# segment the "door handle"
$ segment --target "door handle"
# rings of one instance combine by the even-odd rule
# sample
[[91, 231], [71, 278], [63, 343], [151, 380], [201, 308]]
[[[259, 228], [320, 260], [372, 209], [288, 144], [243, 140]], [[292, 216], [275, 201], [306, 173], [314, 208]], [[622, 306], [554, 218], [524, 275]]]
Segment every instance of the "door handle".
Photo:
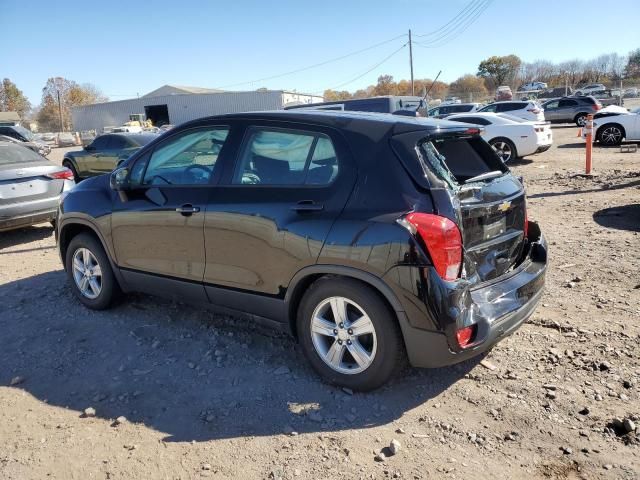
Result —
[[176, 208], [175, 211], [183, 215], [184, 216], [189, 216], [200, 211], [200, 207], [194, 206], [190, 204], [186, 204]]
[[299, 212], [310, 212], [321, 211], [324, 209], [324, 205], [320, 203], [316, 203], [311, 200], [303, 200], [292, 206], [291, 205], [291, 210]]

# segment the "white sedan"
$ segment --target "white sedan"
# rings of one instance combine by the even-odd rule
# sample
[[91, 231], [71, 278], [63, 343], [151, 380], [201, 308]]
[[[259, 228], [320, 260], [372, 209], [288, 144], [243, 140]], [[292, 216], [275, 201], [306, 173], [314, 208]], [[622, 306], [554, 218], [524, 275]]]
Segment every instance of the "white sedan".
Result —
[[546, 151], [551, 147], [553, 140], [549, 122], [536, 122], [528, 121], [506, 114], [487, 113], [473, 112], [475, 113], [450, 115], [446, 120], [467, 123], [482, 126], [483, 130], [481, 135], [496, 151], [505, 163], [516, 158]]
[[[616, 146], [621, 144], [623, 140], [632, 142], [635, 141], [640, 141], [640, 113], [635, 112], [612, 112], [607, 115], [598, 115], [599, 118], [594, 119], [593, 124], [594, 140], [605, 146]], [[585, 136], [585, 130], [583, 127], [583, 139]]]

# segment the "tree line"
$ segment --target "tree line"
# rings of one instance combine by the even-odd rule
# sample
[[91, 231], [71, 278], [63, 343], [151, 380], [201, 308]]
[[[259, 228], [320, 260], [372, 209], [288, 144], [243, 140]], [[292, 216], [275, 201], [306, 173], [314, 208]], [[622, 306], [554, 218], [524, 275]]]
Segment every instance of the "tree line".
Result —
[[[465, 100], [472, 99], [486, 99], [499, 85], [509, 85], [514, 89], [525, 83], [535, 81], [546, 82], [550, 87], [567, 85], [574, 88], [596, 82], [611, 86], [617, 86], [619, 81], [623, 79], [627, 82], [640, 82], [640, 47], [626, 55], [615, 53], [604, 54], [589, 60], [574, 59], [558, 63], [542, 60], [523, 62], [517, 55], [492, 56], [480, 62], [475, 74], [465, 74], [449, 84], [437, 81], [429, 93], [429, 97], [442, 99], [445, 95], [460, 96]], [[395, 81], [391, 75], [380, 75], [377, 84], [353, 92], [328, 90], [324, 92], [325, 101], [333, 101], [382, 95], [411, 95], [411, 83], [406, 80]], [[423, 95], [433, 83], [431, 79], [414, 80], [414, 90], [416, 95]]]
[[42, 90], [41, 103], [34, 108], [24, 94], [10, 79], [4, 78], [0, 87], [0, 111], [13, 111], [17, 112], [22, 122], [37, 121], [39, 131], [69, 131], [72, 127], [71, 109], [77, 106], [105, 102], [109, 99], [95, 86], [88, 83], [82, 84], [60, 77], [50, 77]]

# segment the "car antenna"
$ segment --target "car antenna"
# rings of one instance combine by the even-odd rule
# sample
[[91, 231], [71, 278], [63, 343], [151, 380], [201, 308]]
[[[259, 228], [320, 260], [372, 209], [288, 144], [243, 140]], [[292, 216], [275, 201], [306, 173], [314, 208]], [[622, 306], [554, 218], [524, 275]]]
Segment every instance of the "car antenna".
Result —
[[442, 72], [442, 70], [440, 70], [427, 91], [425, 93], [423, 97], [422, 101], [424, 101], [426, 105], [426, 116], [428, 116], [428, 109], [429, 111], [428, 104], [428, 95], [438, 79]]

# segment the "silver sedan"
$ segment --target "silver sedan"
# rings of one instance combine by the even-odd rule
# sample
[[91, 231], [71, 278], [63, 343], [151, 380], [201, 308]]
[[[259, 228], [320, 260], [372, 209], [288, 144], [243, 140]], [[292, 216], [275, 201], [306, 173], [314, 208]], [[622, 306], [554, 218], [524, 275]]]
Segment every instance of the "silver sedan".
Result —
[[43, 222], [54, 222], [56, 216], [59, 199], [62, 193], [71, 189], [75, 185], [72, 172], [66, 168], [56, 165], [29, 149], [13, 143], [0, 141], [0, 231], [4, 231], [24, 227]]

